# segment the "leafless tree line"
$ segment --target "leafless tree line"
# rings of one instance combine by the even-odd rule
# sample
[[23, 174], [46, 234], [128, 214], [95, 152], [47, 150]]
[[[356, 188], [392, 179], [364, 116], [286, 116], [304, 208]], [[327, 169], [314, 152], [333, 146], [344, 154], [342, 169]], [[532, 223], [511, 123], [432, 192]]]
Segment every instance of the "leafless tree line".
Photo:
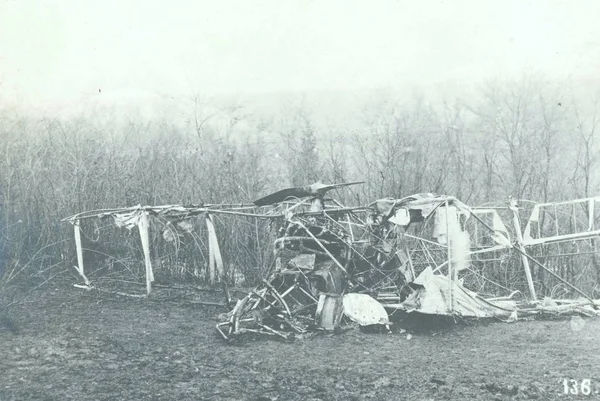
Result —
[[[457, 100], [436, 108], [420, 97], [410, 102], [385, 101], [365, 106], [364, 113], [354, 119], [359, 122], [350, 130], [324, 129], [313, 120], [309, 109], [297, 108], [268, 121], [247, 115], [240, 106], [216, 111], [196, 97], [187, 128], [164, 119], [152, 120], [133, 119], [123, 124], [86, 117], [63, 120], [48, 119], [38, 120], [5, 112], [0, 116], [0, 149], [1, 225], [5, 280], [19, 272], [36, 286], [62, 273], [73, 274], [74, 255], [71, 228], [60, 219], [80, 211], [140, 204], [183, 204], [248, 202], [282, 187], [310, 184], [318, 180], [326, 182], [365, 181], [364, 185], [337, 194], [345, 203], [364, 204], [381, 197], [400, 197], [419, 192], [449, 193], [472, 205], [504, 202], [508, 197], [536, 201], [547, 201], [589, 196], [598, 193], [599, 97], [577, 97], [570, 88], [541, 80], [527, 79], [484, 85], [477, 98], [467, 101]], [[248, 277], [257, 277], [270, 253], [268, 226], [257, 221], [219, 221], [225, 261]], [[92, 225], [83, 228], [100, 256], [138, 252], [115, 232]], [[184, 278], [188, 273], [202, 279], [203, 263], [202, 244], [198, 244], [198, 254], [188, 254], [189, 264], [164, 267], [169, 276]], [[102, 233], [105, 242], [96, 241]]]

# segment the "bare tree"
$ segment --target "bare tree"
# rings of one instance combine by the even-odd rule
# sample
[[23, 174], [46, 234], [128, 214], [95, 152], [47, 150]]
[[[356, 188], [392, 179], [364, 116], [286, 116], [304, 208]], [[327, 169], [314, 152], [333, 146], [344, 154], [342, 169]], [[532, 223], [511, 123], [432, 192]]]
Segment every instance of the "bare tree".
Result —
[[590, 197], [591, 187], [595, 178], [594, 173], [600, 159], [598, 139], [598, 127], [600, 123], [600, 95], [598, 92], [593, 99], [591, 112], [587, 113], [582, 112], [575, 99], [573, 99], [573, 112], [576, 124], [575, 131], [578, 147], [577, 145], [576, 163], [571, 181], [579, 196]]
[[[556, 102], [546, 100], [560, 98], [560, 93], [542, 81], [526, 77], [521, 80], [502, 84], [492, 83], [487, 85], [482, 92], [481, 103], [469, 109], [478, 117], [480, 130], [489, 138], [482, 140], [485, 145], [483, 162], [487, 170], [486, 181], [491, 184], [492, 176], [496, 177], [502, 186], [513, 196], [520, 198], [539, 198], [546, 200], [550, 198], [552, 186], [551, 178], [554, 171], [564, 167], [564, 163], [558, 158], [561, 145], [560, 136], [564, 119], [563, 110], [558, 107]], [[494, 167], [498, 172], [492, 173]]]

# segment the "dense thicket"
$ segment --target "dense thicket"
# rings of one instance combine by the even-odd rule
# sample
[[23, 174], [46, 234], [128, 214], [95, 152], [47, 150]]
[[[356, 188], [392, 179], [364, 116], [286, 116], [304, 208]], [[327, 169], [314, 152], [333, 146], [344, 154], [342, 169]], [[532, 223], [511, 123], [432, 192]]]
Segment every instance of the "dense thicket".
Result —
[[[347, 204], [365, 204], [379, 197], [400, 197], [419, 192], [451, 193], [469, 204], [501, 203], [509, 197], [538, 201], [559, 200], [598, 194], [598, 104], [593, 97], [575, 97], [570, 90], [542, 81], [526, 80], [485, 85], [475, 99], [433, 107], [423, 99], [399, 102], [390, 99], [367, 105], [351, 129], [327, 128], [313, 120], [310, 111], [299, 107], [268, 120], [246, 115], [238, 107], [212, 114], [209, 105], [194, 108], [187, 126], [172, 124], [166, 118], [147, 120], [137, 118], [125, 123], [89, 117], [37, 120], [4, 112], [0, 117], [0, 173], [3, 249], [6, 271], [22, 271], [42, 282], [58, 272], [73, 273], [74, 255], [71, 227], [60, 219], [85, 210], [141, 204], [182, 204], [247, 202], [282, 187], [312, 183], [363, 180], [367, 183], [339, 194]], [[257, 275], [270, 256], [268, 228], [264, 223], [220, 220], [218, 224], [226, 263], [248, 277]], [[84, 226], [84, 242], [105, 258], [102, 263], [114, 265], [114, 257], [127, 266], [128, 252], [133, 260], [140, 252], [131, 233], [112, 231], [101, 224]], [[165, 272], [180, 278], [190, 275], [201, 278], [206, 259], [201, 251], [187, 256], [191, 261], [165, 267]], [[201, 250], [201, 235], [181, 242], [196, 243]]]

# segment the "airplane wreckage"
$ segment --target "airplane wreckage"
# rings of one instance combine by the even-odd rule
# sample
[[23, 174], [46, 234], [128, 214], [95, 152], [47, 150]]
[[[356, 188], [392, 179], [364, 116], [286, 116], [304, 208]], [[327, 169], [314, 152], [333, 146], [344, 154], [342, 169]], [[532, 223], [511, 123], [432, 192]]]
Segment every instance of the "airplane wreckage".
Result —
[[[211, 282], [223, 281], [226, 274], [214, 223], [215, 216], [267, 219], [275, 226], [274, 254], [262, 283], [234, 302], [225, 290], [230, 311], [219, 316], [216, 330], [225, 340], [247, 333], [256, 333], [288, 339], [316, 330], [336, 330], [348, 320], [363, 326], [379, 325], [389, 328], [393, 315], [414, 313], [469, 318], [496, 318], [509, 322], [538, 315], [575, 314], [589, 316], [600, 315], [599, 287], [595, 284], [600, 276], [600, 264], [596, 240], [600, 235], [600, 196], [557, 203], [534, 204], [523, 231], [521, 227], [519, 206], [513, 199], [501, 207], [469, 207], [454, 197], [430, 194], [417, 194], [400, 199], [379, 199], [366, 206], [346, 207], [327, 195], [333, 189], [360, 184], [355, 182], [329, 185], [318, 183], [307, 187], [285, 189], [262, 198], [250, 205], [150, 206], [85, 212], [63, 219], [73, 224], [77, 254], [77, 270], [86, 285], [74, 285], [88, 290], [94, 287], [84, 273], [84, 258], [80, 225], [83, 220], [95, 218], [112, 218], [117, 227], [138, 228], [144, 257], [147, 297], [153, 288], [154, 276], [149, 233], [150, 221], [155, 220], [163, 226], [162, 238], [169, 240], [177, 229], [191, 232], [193, 218], [205, 218], [209, 255], [206, 268]], [[518, 266], [510, 287], [505, 279], [500, 285], [498, 268], [510, 262]], [[552, 283], [553, 288], [542, 288], [532, 272]], [[537, 299], [540, 289], [548, 296]], [[576, 274], [572, 265], [581, 264]]]

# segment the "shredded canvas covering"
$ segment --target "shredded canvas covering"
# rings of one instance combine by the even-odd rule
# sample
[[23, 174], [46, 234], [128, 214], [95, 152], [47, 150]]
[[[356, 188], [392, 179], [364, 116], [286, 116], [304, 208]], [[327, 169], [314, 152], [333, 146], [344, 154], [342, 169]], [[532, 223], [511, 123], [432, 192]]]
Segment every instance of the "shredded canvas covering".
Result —
[[511, 308], [505, 303], [501, 306], [480, 297], [474, 292], [468, 290], [462, 286], [459, 282], [450, 280], [445, 276], [433, 274], [432, 270], [429, 266], [416, 278], [412, 284], [418, 288], [399, 306], [407, 312], [417, 312], [425, 314], [440, 315], [456, 315], [466, 317], [475, 317], [479, 318], [490, 317], [508, 317], [516, 308], [516, 304]]
[[377, 301], [367, 294], [349, 293], [351, 294], [345, 294], [343, 298], [344, 314], [354, 321], [364, 326], [368, 325], [383, 324], [389, 324], [389, 317], [384, 307]]

